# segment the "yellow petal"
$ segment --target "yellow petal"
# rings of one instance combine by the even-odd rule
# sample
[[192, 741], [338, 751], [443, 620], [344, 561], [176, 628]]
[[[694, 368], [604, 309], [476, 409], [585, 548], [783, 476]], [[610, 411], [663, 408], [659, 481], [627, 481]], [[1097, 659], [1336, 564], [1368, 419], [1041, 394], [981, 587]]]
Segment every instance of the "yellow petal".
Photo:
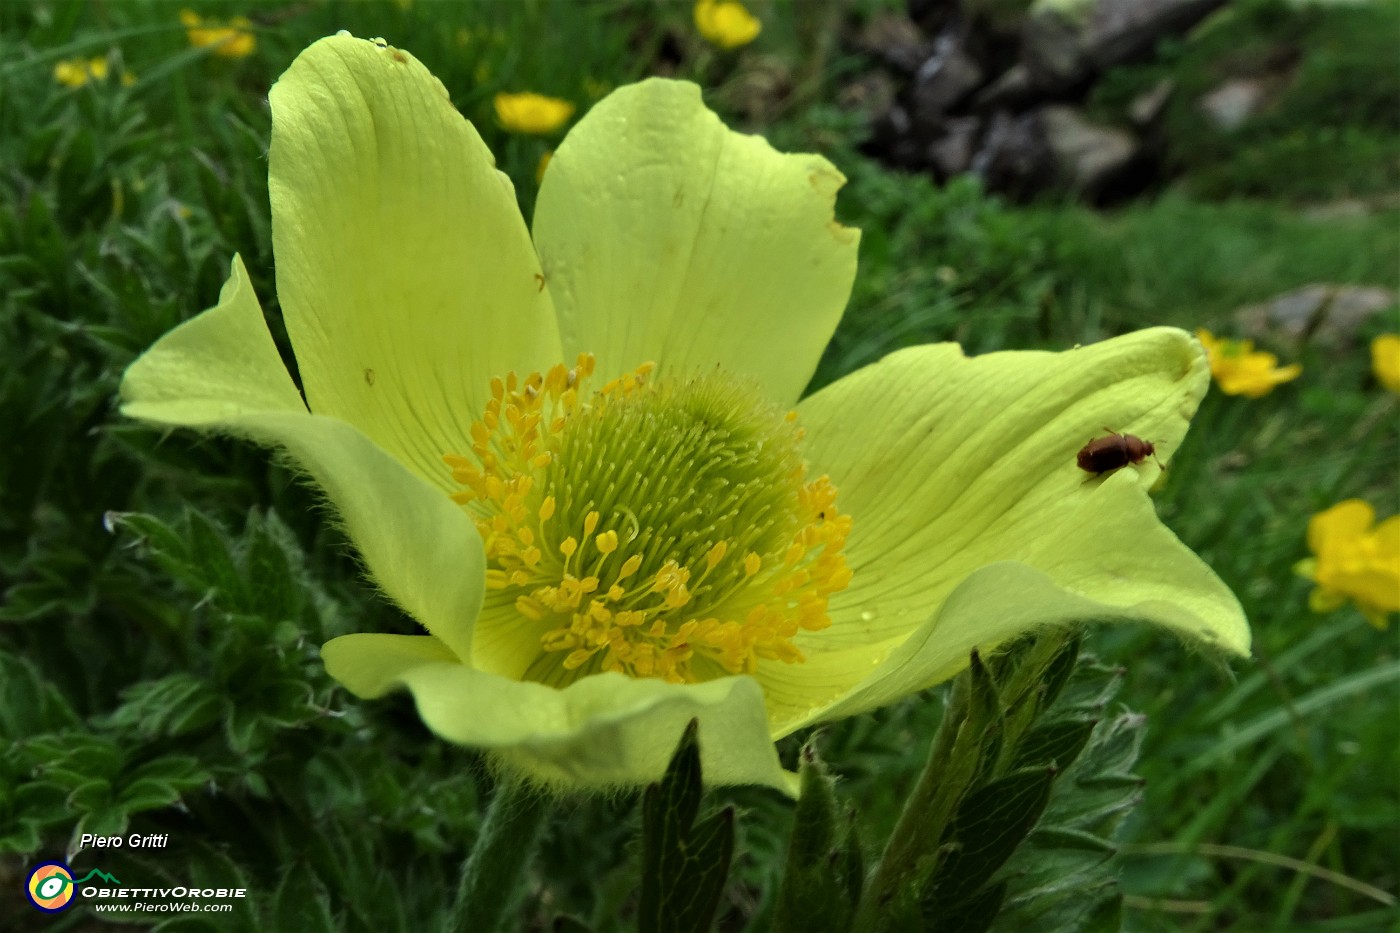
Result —
[[1372, 341], [1371, 347], [1373, 371], [1380, 384], [1392, 392], [1400, 393], [1400, 334], [1385, 334], [1377, 337]]
[[523, 134], [542, 135], [553, 133], [567, 123], [576, 109], [572, 102], [531, 92], [517, 93], [499, 93], [494, 96], [493, 102], [497, 117], [503, 128], [510, 132]]
[[752, 42], [760, 32], [763, 24], [741, 4], [732, 0], [697, 0], [693, 14], [697, 29], [706, 40], [724, 49], [732, 49]]
[[465, 657], [470, 656], [471, 627], [479, 610], [484, 586], [484, 557], [481, 542], [470, 520], [448, 497], [415, 476], [349, 424], [308, 413], [277, 352], [241, 261], [236, 259], [217, 306], [171, 331], [131, 365], [121, 382], [122, 414], [145, 421], [229, 433], [284, 450], [326, 495], [376, 583], [394, 602]]
[[558, 148], [543, 179], [534, 222], [536, 244], [558, 311], [566, 359], [581, 351], [596, 353], [600, 373], [609, 379], [651, 359], [670, 372], [722, 369], [755, 380], [768, 396], [783, 405], [796, 400], [810, 378], [847, 301], [855, 269], [859, 233], [833, 220], [834, 198], [845, 177], [818, 155], [779, 155], [762, 138], [730, 132], [702, 103], [698, 86], [654, 79], [616, 90], [584, 116]]
[[465, 429], [484, 407], [492, 376], [546, 368], [561, 359], [551, 305], [511, 187], [473, 128], [454, 109], [443, 86], [418, 61], [400, 50], [342, 35], [321, 40], [302, 53], [270, 92], [273, 122], [269, 167], [278, 292], [311, 410], [350, 422], [420, 476], [448, 491], [455, 489], [441, 456], [470, 449]]
[[1375, 511], [1369, 503], [1359, 499], [1349, 499], [1311, 517], [1308, 529], [1308, 544], [1314, 554], [1322, 555], [1328, 549], [1357, 539], [1371, 528], [1375, 517]]
[[539, 781], [565, 787], [603, 789], [642, 784], [659, 779], [687, 721], [699, 718], [702, 764], [707, 784], [763, 784], [794, 794], [791, 776], [780, 767], [767, 725], [761, 690], [750, 677], [730, 677], [691, 686], [605, 673], [584, 678], [563, 689], [504, 678], [458, 663], [449, 649], [427, 637], [362, 634], [337, 638], [323, 646], [322, 655], [330, 674], [359, 696], [374, 698], [402, 685], [413, 693], [421, 718], [435, 733], [451, 741], [491, 751], [510, 766]]
[[[783, 671], [764, 672], [762, 679], [774, 717], [775, 734], [782, 735], [812, 723], [846, 717], [886, 705], [955, 676], [966, 667], [973, 647], [988, 655], [996, 646], [1032, 631], [1081, 623], [1152, 622], [1242, 653], [1248, 650], [1248, 631], [1233, 597], [1222, 583], [1214, 581], [1213, 592], [1199, 592], [1185, 604], [1176, 601], [1179, 592], [1191, 592], [1205, 568], [1180, 545], [1180, 553], [1166, 555], [1173, 565], [1134, 591], [1130, 585], [1099, 600], [1079, 592], [1075, 584], [1052, 579], [1051, 573], [1064, 571], [1063, 565], [1047, 573], [1025, 563], [1007, 562], [985, 565], [964, 578], [921, 626], [886, 649], [877, 664], [865, 663], [859, 680], [823, 702], [811, 703], [822, 694], [800, 680], [807, 665], [794, 665]], [[1085, 580], [1095, 576], [1091, 562], [1098, 552], [1079, 566]], [[1127, 490], [1130, 484], [1119, 481], [1105, 485]]]
[[[831, 598], [831, 627], [798, 637], [809, 661], [783, 670], [767, 664], [758, 673], [772, 697], [773, 678], [785, 681], [790, 713], [822, 696], [830, 703], [937, 618], [944, 643], [918, 663], [923, 677], [937, 677], [948, 656], [963, 664], [972, 645], [993, 646], [991, 615], [959, 634], [939, 607], [986, 567], [995, 564], [1035, 592], [1043, 585], [1063, 588], [1066, 599], [1046, 604], [1044, 625], [1092, 608], [1091, 618], [1148, 620], [1241, 654], [1248, 650], [1248, 629], [1238, 604], [1223, 583], [1158, 521], [1146, 493], [1160, 472], [1151, 458], [1096, 480], [1076, 466], [1077, 449], [1108, 427], [1153, 441], [1163, 462], [1174, 452], [1209, 381], [1200, 346], [1179, 330], [1160, 328], [1061, 353], [1000, 353], [969, 359], [953, 344], [903, 350], [836, 383], [799, 405], [811, 470], [829, 475], [838, 489], [838, 503], [855, 523], [845, 551], [853, 573], [851, 586]], [[1015, 611], [1025, 624], [1036, 617], [1032, 609]], [[802, 696], [805, 678], [811, 678], [811, 695]], [[1008, 561], [1040, 575], [1030, 578]], [[831, 676], [845, 671], [844, 686]]]

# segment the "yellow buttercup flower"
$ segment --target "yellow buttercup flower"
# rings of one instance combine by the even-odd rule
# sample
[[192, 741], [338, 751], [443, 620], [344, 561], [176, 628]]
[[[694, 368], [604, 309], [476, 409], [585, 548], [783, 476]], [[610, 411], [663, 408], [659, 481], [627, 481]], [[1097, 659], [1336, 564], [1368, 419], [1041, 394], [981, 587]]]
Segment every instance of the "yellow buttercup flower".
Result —
[[1219, 388], [1227, 394], [1258, 398], [1271, 392], [1276, 385], [1296, 379], [1302, 372], [1301, 365], [1294, 364], [1279, 368], [1277, 356], [1268, 352], [1255, 350], [1252, 341], [1214, 337], [1208, 330], [1198, 328], [1196, 335], [1205, 347], [1208, 354], [1211, 371]]
[[734, 0], [697, 0], [694, 10], [694, 21], [697, 29], [707, 41], [724, 49], [731, 49], [751, 43], [760, 33], [763, 24], [742, 5]]
[[1372, 365], [1375, 376], [1382, 386], [1393, 392], [1400, 393], [1400, 334], [1383, 334], [1373, 340], [1371, 346]]
[[273, 87], [269, 183], [278, 294], [306, 399], [285, 368], [240, 259], [214, 307], [166, 335], [126, 371], [122, 411], [149, 422], [236, 434], [282, 450], [322, 489], [378, 587], [427, 630], [418, 636], [364, 633], [332, 639], [321, 651], [329, 673], [361, 698], [408, 688], [429, 728], [542, 783], [596, 789], [657, 780], [686, 721], [701, 719], [706, 780], [794, 789], [773, 742], [805, 726], [883, 706], [956, 675], [976, 647], [986, 652], [1031, 630], [1086, 620], [1148, 621], [1229, 652], [1246, 653], [1250, 633], [1231, 591], [1158, 521], [1147, 493], [1161, 468], [1149, 460], [1087, 483], [1074, 460], [1085, 435], [1108, 423], [1176, 450], [1210, 379], [1201, 346], [1183, 331], [1160, 327], [1063, 353], [998, 353], [968, 359], [954, 343], [907, 348], [802, 398], [853, 286], [859, 235], [832, 216], [842, 175], [821, 156], [780, 154], [761, 138], [728, 131], [690, 83], [654, 79], [617, 89], [587, 112], [555, 151], [538, 193], [532, 232], [476, 130], [455, 111], [443, 86], [407, 52], [341, 34], [310, 46]]
[[82, 87], [93, 81], [105, 80], [109, 72], [109, 64], [106, 57], [95, 57], [90, 59], [77, 58], [60, 61], [54, 66], [53, 77], [58, 83], [73, 89]]
[[553, 133], [563, 126], [572, 116], [576, 108], [572, 102], [531, 92], [517, 93], [499, 93], [495, 95], [494, 102], [495, 111], [502, 127], [510, 132], [523, 134], [542, 135]]
[[199, 48], [211, 47], [213, 54], [229, 58], [242, 58], [251, 55], [256, 50], [256, 36], [251, 30], [251, 20], [240, 15], [226, 20], [206, 19], [187, 9], [180, 12], [179, 17], [186, 30], [188, 40], [192, 46]]
[[1332, 612], [1350, 599], [1375, 627], [1386, 628], [1389, 614], [1400, 611], [1400, 516], [1392, 516], [1376, 526], [1374, 509], [1365, 501], [1352, 498], [1314, 516], [1308, 525], [1308, 544], [1315, 557], [1301, 561], [1295, 569], [1318, 584], [1309, 597], [1311, 608], [1317, 612]]

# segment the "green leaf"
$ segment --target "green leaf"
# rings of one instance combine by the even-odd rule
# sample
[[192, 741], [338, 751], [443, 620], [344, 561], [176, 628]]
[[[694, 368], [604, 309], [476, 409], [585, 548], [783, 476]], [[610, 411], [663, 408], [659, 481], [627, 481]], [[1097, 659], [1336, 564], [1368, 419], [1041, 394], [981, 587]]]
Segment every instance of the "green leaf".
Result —
[[660, 783], [648, 786], [643, 799], [643, 869], [638, 921], [640, 933], [688, 933], [710, 929], [726, 880], [734, 846], [734, 809], [727, 808], [696, 825], [702, 791], [697, 719], [690, 721]]
[[1035, 825], [1048, 803], [1051, 785], [1056, 773], [1053, 768], [1043, 767], [1017, 771], [969, 793], [958, 807], [951, 825], [948, 840], [955, 846], [941, 865], [924, 899], [927, 914], [928, 905], [953, 905], [970, 902], [969, 894], [977, 892], [1008, 859]]
[[265, 928], [271, 930], [294, 930], [309, 933], [334, 933], [342, 928], [333, 915], [325, 887], [308, 866], [297, 864], [286, 870], [269, 904]]
[[111, 716], [109, 721], [112, 726], [132, 729], [139, 735], [150, 738], [183, 736], [202, 729], [217, 721], [224, 703], [205, 679], [190, 673], [176, 673], [157, 680], [140, 681], [123, 692], [123, 703]]
[[[1143, 716], [1124, 712], [1100, 720], [1082, 750], [1057, 779], [1040, 823], [998, 874], [1008, 885], [1007, 899], [991, 933], [1016, 933], [1029, 929], [1051, 933], [1107, 933], [1120, 929], [1121, 896], [1116, 887], [1116, 845], [1112, 842], [1123, 819], [1140, 798], [1142, 781], [1131, 773], [1143, 735]], [[1071, 719], [1101, 713], [1121, 681], [1120, 672], [1084, 658], [1051, 715], [1069, 715]]]
[[984, 888], [951, 910], [941, 910], [927, 901], [923, 904], [924, 918], [924, 930], [928, 933], [985, 933], [994, 921], [1006, 895], [1006, 882], [1001, 882]]
[[1097, 723], [1095, 719], [1065, 719], [1036, 725], [1028, 731], [1016, 747], [1012, 767], [1017, 769], [1038, 765], [1052, 765], [1061, 770], [1071, 765], [1087, 744]]
[[7, 653], [0, 653], [0, 737], [13, 741], [23, 736], [76, 726], [78, 717], [60, 689], [47, 680], [32, 661]]

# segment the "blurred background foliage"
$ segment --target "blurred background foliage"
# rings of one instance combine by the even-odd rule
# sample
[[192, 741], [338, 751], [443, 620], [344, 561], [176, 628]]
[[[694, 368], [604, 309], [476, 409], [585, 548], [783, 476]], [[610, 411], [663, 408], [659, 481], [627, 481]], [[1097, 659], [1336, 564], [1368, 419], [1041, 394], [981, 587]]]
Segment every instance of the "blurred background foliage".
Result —
[[[837, 212], [864, 233], [856, 290], [814, 387], [907, 344], [956, 339], [969, 351], [1066, 347], [1157, 323], [1236, 333], [1237, 309], [1310, 284], [1397, 286], [1400, 5], [1235, 2], [1145, 60], [1111, 69], [1086, 98], [1086, 112], [1109, 112], [1168, 76], [1177, 89], [1165, 112], [1158, 182], [1104, 211], [1053, 195], [1013, 204], [968, 175], [943, 181], [889, 169], [866, 153], [868, 116], [841, 92], [873, 66], [851, 38], [878, 16], [901, 14], [895, 0], [749, 3], [764, 29], [751, 44], [724, 51], [697, 35], [689, 2], [372, 2], [188, 3], [199, 16], [249, 18], [256, 45], [237, 58], [191, 45], [177, 4], [39, 1], [0, 4], [0, 355], [0, 891], [0, 929], [32, 929], [36, 916], [18, 893], [29, 864], [73, 852], [80, 833], [170, 833], [170, 849], [84, 852], [78, 863], [133, 877], [250, 888], [233, 920], [166, 915], [160, 929], [431, 930], [478, 828], [478, 802], [492, 783], [478, 756], [427, 734], [406, 697], [362, 704], [332, 685], [317, 658], [320, 643], [346, 631], [414, 631], [414, 624], [372, 592], [314, 496], [258, 450], [222, 439], [160, 434], [114, 415], [120, 372], [161, 334], [213, 302], [234, 253], [242, 253], [289, 365], [292, 361], [275, 300], [266, 185], [267, 88], [305, 44], [340, 29], [385, 38], [425, 61], [495, 152], [530, 216], [539, 162], [559, 137], [508, 134], [492, 110], [496, 92], [536, 91], [587, 106], [618, 85], [652, 73], [692, 78], [730, 124], [767, 135], [779, 148], [822, 151], [849, 176]], [[1368, 339], [1398, 328], [1393, 303], [1325, 341], [1267, 332], [1261, 339], [1304, 375], [1257, 401], [1211, 393], [1159, 496], [1162, 518], [1238, 592], [1254, 627], [1259, 657], [1228, 674], [1155, 632], [1093, 632], [1094, 652], [1127, 670], [1121, 700], [1150, 717], [1141, 764], [1146, 799], [1127, 827], [1128, 930], [1395, 929], [1396, 914], [1363, 885], [1396, 893], [1400, 823], [1400, 665], [1393, 631], [1375, 631], [1351, 608], [1316, 617], [1292, 565], [1305, 555], [1308, 516], [1344, 498], [1367, 498], [1383, 518], [1399, 510], [1397, 400], [1369, 374]], [[564, 912], [618, 930], [635, 904], [636, 800], [571, 801], [547, 833], [531, 915], [542, 929]], [[821, 750], [874, 839], [883, 838], [917, 774], [942, 707], [938, 693], [826, 728]], [[769, 912], [792, 812], [772, 793], [732, 788], [715, 796], [740, 808], [739, 848], [719, 927], [733, 930]], [[1289, 76], [1269, 107], [1225, 134], [1192, 103], [1224, 77], [1286, 61]], [[57, 79], [56, 66], [96, 59], [76, 88]], [[100, 915], [74, 910], [51, 926], [87, 929]]]

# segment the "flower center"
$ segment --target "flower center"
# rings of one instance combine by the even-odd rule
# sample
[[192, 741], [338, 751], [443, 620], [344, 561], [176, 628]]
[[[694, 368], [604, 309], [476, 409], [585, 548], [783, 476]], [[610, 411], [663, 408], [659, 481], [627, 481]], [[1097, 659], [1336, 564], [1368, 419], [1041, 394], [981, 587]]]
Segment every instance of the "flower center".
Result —
[[584, 389], [595, 360], [583, 353], [572, 370], [560, 364], [546, 373], [492, 379], [492, 398], [470, 431], [473, 457], [449, 454], [443, 458], [464, 490], [453, 495], [473, 518], [486, 546], [488, 607], [511, 606], [522, 624], [538, 628], [541, 653], [525, 677], [557, 683], [605, 670], [688, 683], [755, 670], [760, 658], [795, 663], [805, 659], [794, 636], [829, 626], [828, 599], [852, 578], [842, 551], [852, 520], [835, 509], [835, 489], [826, 476], [807, 482], [795, 412], [785, 414], [717, 372], [688, 379], [652, 378], [649, 363], [589, 394]]

